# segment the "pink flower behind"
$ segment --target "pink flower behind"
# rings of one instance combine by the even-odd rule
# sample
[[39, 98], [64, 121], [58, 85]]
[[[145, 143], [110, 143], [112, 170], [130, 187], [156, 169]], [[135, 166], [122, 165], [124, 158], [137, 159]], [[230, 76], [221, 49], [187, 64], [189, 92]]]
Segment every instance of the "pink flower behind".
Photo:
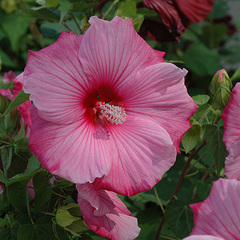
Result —
[[37, 156], [41, 163], [45, 167], [52, 173], [75, 183], [80, 184], [91, 182], [98, 178], [98, 187], [126, 195], [132, 195], [151, 188], [159, 181], [164, 173], [174, 164], [179, 144], [182, 136], [190, 126], [189, 119], [196, 110], [196, 106], [187, 93], [184, 83], [185, 70], [181, 70], [172, 64], [163, 62], [163, 53], [152, 49], [135, 31], [131, 20], [116, 17], [110, 22], [93, 17], [90, 20], [91, 26], [84, 35], [71, 35], [63, 32], [57, 42], [38, 52], [30, 52], [27, 64], [24, 73], [24, 91], [31, 94], [30, 98], [36, 106], [32, 108], [32, 127], [30, 139], [30, 147]]
[[113, 240], [133, 240], [139, 235], [140, 229], [137, 225], [137, 219], [131, 216], [131, 214], [126, 207], [117, 196], [117, 194], [113, 192], [107, 191], [103, 189], [96, 190], [93, 184], [88, 183], [84, 184], [77, 184], [78, 196], [78, 201], [84, 220], [91, 230], [92, 230], [104, 238], [106, 237]]
[[240, 83], [237, 83], [233, 89], [232, 92], [232, 97], [224, 111], [222, 115], [225, 130], [224, 133], [223, 140], [229, 153], [229, 154], [225, 161], [225, 173], [228, 178], [232, 178], [240, 180], [240, 120], [239, 122], [240, 116]]
[[[209, 240], [220, 239], [235, 240], [240, 239], [240, 200], [240, 182], [234, 179], [230, 180], [226, 179], [219, 179], [218, 181], [214, 182], [211, 191], [210, 196], [203, 202], [198, 203], [190, 205], [191, 208], [194, 214], [194, 223], [195, 225], [191, 233], [192, 238], [188, 238], [192, 240], [209, 239]], [[194, 236], [196, 235], [208, 235], [209, 238]]]
[[11, 82], [15, 82], [16, 80], [17, 75], [12, 71], [8, 71], [10, 72], [5, 72], [3, 76], [3, 82], [6, 83]]

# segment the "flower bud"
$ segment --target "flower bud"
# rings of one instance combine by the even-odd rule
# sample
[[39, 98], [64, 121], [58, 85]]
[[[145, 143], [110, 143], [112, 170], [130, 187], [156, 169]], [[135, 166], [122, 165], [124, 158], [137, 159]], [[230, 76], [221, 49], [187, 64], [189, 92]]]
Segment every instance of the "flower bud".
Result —
[[210, 90], [211, 90], [213, 94], [217, 93], [217, 91], [218, 91], [220, 87], [225, 87], [229, 89], [229, 91], [232, 87], [232, 83], [228, 75], [228, 74], [225, 69], [222, 69], [220, 70], [214, 75], [210, 86]]
[[215, 103], [217, 103], [221, 108], [225, 108], [230, 100], [231, 98], [231, 92], [229, 88], [224, 86], [221, 86], [217, 91], [215, 94], [213, 99]]
[[8, 106], [8, 99], [0, 94], [0, 114], [3, 114], [7, 108]]

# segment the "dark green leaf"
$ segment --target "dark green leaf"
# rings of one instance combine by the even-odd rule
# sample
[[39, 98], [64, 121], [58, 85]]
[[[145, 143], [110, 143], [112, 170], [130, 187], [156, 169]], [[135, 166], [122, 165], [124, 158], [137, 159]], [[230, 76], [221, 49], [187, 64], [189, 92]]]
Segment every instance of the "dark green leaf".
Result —
[[0, 182], [5, 183], [5, 184], [9, 182], [8, 178], [5, 176], [4, 175], [2, 171], [0, 169]]
[[26, 212], [27, 210], [27, 193], [26, 186], [25, 182], [14, 182], [16, 183], [9, 184], [7, 187], [7, 194], [9, 202], [21, 212]]
[[227, 155], [227, 153], [225, 145], [223, 142], [223, 134], [224, 130], [223, 127], [218, 127], [214, 125], [206, 125], [205, 130], [205, 137], [215, 163], [217, 170], [218, 176], [220, 173], [220, 172], [224, 166], [225, 159]]
[[33, 155], [28, 161], [28, 163], [26, 172], [22, 173], [16, 175], [10, 179], [9, 178], [8, 184], [11, 184], [15, 182], [19, 182], [20, 181], [25, 182], [26, 185], [30, 180], [40, 169], [40, 163], [35, 155]]
[[14, 99], [10, 104], [6, 110], [3, 115], [4, 116], [9, 113], [20, 105], [28, 100], [29, 100], [29, 98], [30, 94], [27, 94], [23, 92], [23, 89]]
[[135, 2], [130, 0], [126, 0], [128, 1], [122, 2], [120, 3], [117, 10], [115, 14], [116, 15], [122, 18], [132, 18], [136, 16], [137, 11], [137, 7]]
[[73, 5], [72, 3], [67, 0], [60, 0], [60, 4], [59, 9], [61, 13], [60, 23], [63, 21], [64, 17], [72, 7]]
[[190, 234], [193, 227], [193, 214], [190, 208], [185, 203], [178, 200], [174, 200], [167, 205], [166, 214], [166, 221], [170, 229], [175, 233], [177, 237], [182, 238], [186, 237]]
[[12, 155], [13, 151], [12, 147], [7, 148], [7, 147], [3, 148], [1, 150], [1, 157], [4, 173], [6, 174], [11, 164], [12, 160]]
[[52, 191], [50, 185], [49, 178], [46, 174], [45, 172], [38, 172], [33, 178], [33, 183], [34, 187], [35, 195], [34, 201], [37, 207], [39, 207], [46, 203], [51, 197], [52, 193]]
[[220, 56], [216, 50], [211, 50], [206, 47], [202, 44], [198, 43], [191, 45], [187, 50], [183, 56], [183, 59], [187, 67], [198, 75], [200, 76], [211, 75], [211, 76], [217, 72], [220, 68], [220, 63], [219, 65], [220, 60]]
[[1, 19], [1, 25], [3, 29], [7, 35], [10, 41], [12, 49], [15, 50], [16, 50], [18, 42], [21, 36], [23, 36], [26, 32], [28, 28], [29, 24], [32, 20], [32, 18], [27, 18], [12, 16], [8, 16], [5, 18]]
[[26, 16], [33, 17], [38, 19], [42, 19], [50, 21], [59, 21], [59, 17], [49, 10], [47, 9], [41, 9], [36, 11], [28, 9], [27, 9], [23, 11], [19, 11], [18, 14], [21, 16]]

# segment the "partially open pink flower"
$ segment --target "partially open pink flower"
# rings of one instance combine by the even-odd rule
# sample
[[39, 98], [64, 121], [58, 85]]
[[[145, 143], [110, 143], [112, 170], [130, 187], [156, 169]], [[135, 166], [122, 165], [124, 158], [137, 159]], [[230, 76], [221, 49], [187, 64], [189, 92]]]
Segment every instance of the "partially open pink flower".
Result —
[[[214, 182], [209, 197], [203, 202], [192, 204], [190, 206], [194, 214], [194, 227], [191, 233], [192, 238], [188, 239], [195, 240], [206, 239], [213, 240], [215, 239], [234, 240], [240, 239], [240, 200], [240, 182], [234, 179], [220, 179]], [[194, 235], [208, 235], [208, 238], [204, 237], [198, 237]]]
[[133, 217], [126, 207], [118, 197], [116, 193], [108, 191], [102, 189], [96, 190], [94, 184], [87, 183], [85, 184], [80, 184], [76, 185], [78, 192], [78, 201], [84, 220], [91, 230], [92, 230], [104, 238], [106, 237], [113, 240], [131, 240], [135, 239], [138, 235], [140, 231], [137, 222], [137, 218]]
[[240, 180], [240, 120], [239, 122], [240, 116], [240, 83], [237, 83], [233, 89], [232, 92], [232, 97], [229, 102], [222, 115], [225, 130], [224, 133], [223, 140], [229, 153], [229, 154], [225, 161], [225, 173], [228, 178], [232, 178]]
[[38, 157], [42, 165], [52, 173], [73, 182], [82, 184], [99, 178], [98, 187], [114, 191], [121, 194], [132, 195], [151, 188], [159, 181], [164, 173], [174, 164], [178, 147], [182, 136], [190, 126], [189, 117], [195, 112], [197, 107], [187, 93], [184, 83], [185, 70], [181, 70], [172, 64], [163, 62], [163, 53], [152, 49], [135, 31], [131, 19], [121, 19], [117, 16], [110, 22], [93, 17], [90, 20], [91, 26], [84, 35], [78, 35], [68, 34], [63, 32], [57, 42], [38, 52], [30, 52], [27, 64], [24, 73], [24, 91], [31, 94], [30, 98], [36, 107], [32, 109], [32, 127], [30, 139], [30, 147]]
[[[214, 0], [143, 0], [143, 3], [146, 7], [155, 11], [160, 15], [162, 22], [167, 28], [171, 35], [178, 40], [182, 33], [185, 32], [188, 27], [191, 23], [196, 23], [204, 20], [211, 11], [213, 6]], [[159, 24], [160, 30], [165, 30], [165, 28]], [[169, 39], [170, 37], [165, 38]], [[157, 33], [157, 31], [154, 32]]]
[[16, 80], [17, 75], [12, 71], [8, 71], [10, 72], [5, 72], [3, 76], [3, 81], [4, 83], [11, 82], [15, 82]]

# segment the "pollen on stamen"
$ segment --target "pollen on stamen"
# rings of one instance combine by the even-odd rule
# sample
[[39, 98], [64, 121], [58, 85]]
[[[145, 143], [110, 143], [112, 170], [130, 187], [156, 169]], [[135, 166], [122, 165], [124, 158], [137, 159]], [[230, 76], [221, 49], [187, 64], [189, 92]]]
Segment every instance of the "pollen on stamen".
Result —
[[104, 118], [109, 121], [109, 122], [113, 124], [114, 122], [117, 126], [119, 124], [123, 124], [126, 120], [126, 113], [124, 109], [124, 107], [112, 105], [108, 104], [109, 103], [103, 104], [101, 102], [99, 107], [100, 109], [99, 117], [102, 118]]

